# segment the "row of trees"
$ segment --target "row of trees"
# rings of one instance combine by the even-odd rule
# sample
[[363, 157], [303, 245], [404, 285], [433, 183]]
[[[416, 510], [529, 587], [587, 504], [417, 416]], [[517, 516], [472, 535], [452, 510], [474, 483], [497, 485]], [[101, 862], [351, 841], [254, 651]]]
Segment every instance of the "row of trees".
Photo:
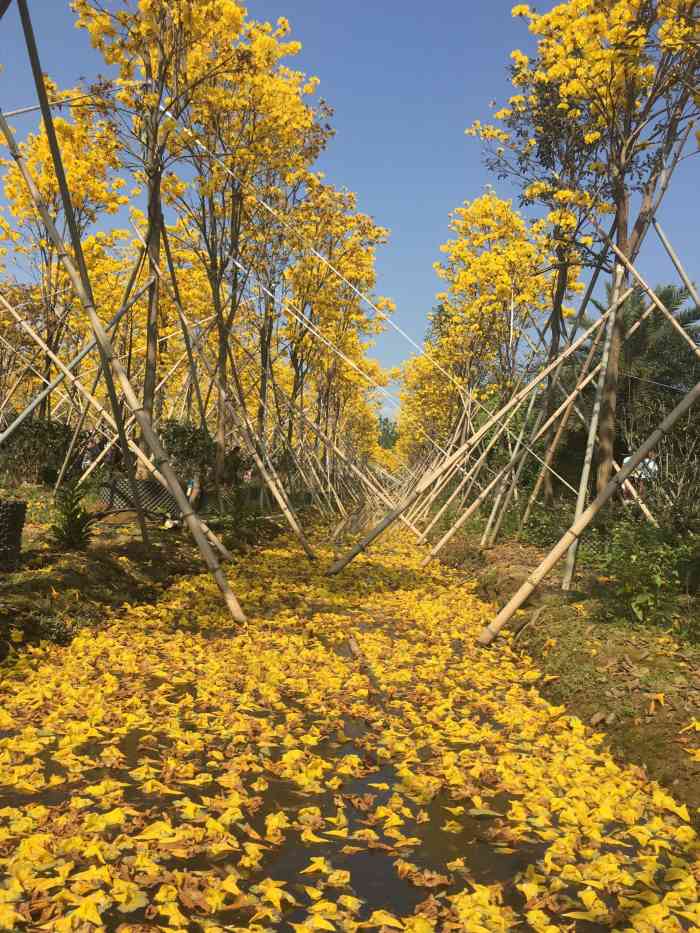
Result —
[[[692, 133], [700, 107], [698, 91], [700, 9], [694, 0], [569, 0], [540, 15], [522, 3], [513, 8], [513, 15], [525, 19], [535, 43], [530, 55], [516, 49], [511, 56], [510, 72], [513, 94], [490, 123], [474, 122], [466, 132], [483, 143], [486, 164], [496, 177], [518, 191], [518, 207], [491, 191], [457, 209], [451, 216], [452, 239], [441, 248], [447, 259], [435, 266], [446, 287], [432, 316], [423, 356], [407, 363], [399, 441], [407, 457], [420, 458], [433, 443], [446, 444], [461, 421], [466, 432], [479, 423], [480, 411], [497, 409], [528, 376], [557, 356], [585, 318], [586, 306], [601, 272], [611, 274], [618, 255], [634, 262], [684, 144]], [[600, 415], [597, 485], [600, 490], [609, 479], [615, 454], [632, 440], [627, 425], [629, 406], [619, 406], [623, 339], [631, 314], [640, 312], [639, 300], [615, 316]], [[636, 282], [621, 259], [613, 299]], [[554, 410], [560, 399], [551, 376], [545, 398], [546, 415]], [[587, 284], [578, 314], [570, 306]], [[692, 370], [692, 355], [685, 346], [680, 353]]]
[[[357, 209], [355, 194], [328, 185], [313, 164], [332, 136], [331, 111], [316, 95], [317, 81], [292, 66], [299, 49], [284, 18], [274, 25], [253, 21], [235, 0], [141, 0], [137, 3], [74, 0], [77, 22], [102, 54], [111, 77], [86, 88], [61, 89], [49, 83], [50, 98], [66, 101], [55, 123], [97, 306], [105, 323], [116, 314], [127, 292], [141, 297], [114, 328], [113, 341], [148, 414], [154, 419], [176, 418], [205, 426], [216, 439], [216, 481], [222, 479], [226, 449], [243, 432], [262, 452], [292, 448], [306, 437], [322, 461], [334, 455], [309, 423], [361, 459], [379, 455], [377, 407], [373, 386], [386, 384], [387, 376], [365, 354], [382, 323], [357, 295], [375, 290], [375, 250], [386, 241], [387, 231]], [[6, 267], [5, 295], [44, 340], [49, 352], [39, 353], [25, 331], [5, 311], [0, 318], [0, 419], [21, 408], [58, 372], [53, 354], [68, 360], [91, 334], [89, 323], [69, 285], [55, 245], [37, 214], [15, 162], [3, 160], [7, 210], [0, 220]], [[20, 148], [61, 233], [66, 234], [65, 217], [44, 128], [26, 137]], [[82, 403], [70, 387], [46, 397], [37, 415], [71, 420], [78, 416]], [[98, 372], [96, 357], [89, 357], [76, 372], [87, 384]], [[93, 392], [104, 402], [105, 390], [97, 379]], [[387, 313], [391, 302], [377, 297], [375, 305]]]

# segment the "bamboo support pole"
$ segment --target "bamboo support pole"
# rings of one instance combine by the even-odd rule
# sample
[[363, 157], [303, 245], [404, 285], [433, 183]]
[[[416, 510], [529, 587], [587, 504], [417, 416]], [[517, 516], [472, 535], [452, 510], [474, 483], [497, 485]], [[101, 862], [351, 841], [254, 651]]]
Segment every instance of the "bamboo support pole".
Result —
[[[96, 398], [85, 388], [77, 377], [72, 373], [58, 356], [51, 351], [34, 329], [14, 311], [14, 310], [0, 293], [0, 304], [4, 305], [17, 322], [51, 358], [55, 365], [64, 372], [65, 377], [95, 410], [112, 431], [116, 434], [116, 424], [112, 416]], [[166, 478], [161, 471], [140, 448], [137, 444], [127, 439], [128, 447], [157, 481], [167, 490], [172, 491]], [[203, 532], [211, 543], [219, 550], [227, 560], [233, 557], [216, 536], [200, 518], [199, 523]]]
[[346, 515], [348, 516], [343, 517], [332, 532], [328, 541], [332, 544], [336, 544], [335, 543], [338, 539], [350, 522], [351, 514]]
[[[161, 235], [173, 290], [173, 295], [178, 313], [178, 319], [180, 323], [190, 369], [190, 375], [196, 398], [200, 417], [200, 427], [204, 428], [206, 424], [206, 413], [201, 393], [197, 368], [189, 332], [189, 326], [185, 316], [175, 269], [166, 228], [164, 222], [161, 226]], [[160, 277], [160, 269], [157, 273]]]
[[27, 361], [28, 354], [13, 347], [11, 343], [6, 338], [0, 334], [0, 342], [7, 348], [13, 351], [25, 364], [24, 373], [30, 372], [45, 385], [49, 385], [50, 381], [46, 374], [40, 371], [39, 366], [41, 361], [36, 359], [37, 354], [35, 354]]
[[462, 473], [462, 479], [470, 475], [469, 464], [471, 457], [471, 452], [463, 462], [454, 464], [417, 502], [413, 508], [408, 511], [407, 517], [416, 522], [425, 522], [430, 523], [430, 512], [436, 502], [456, 480], [457, 487], [462, 480], [456, 479]]
[[[485, 538], [484, 546], [490, 547], [494, 545], [506, 514], [510, 506], [511, 499], [515, 499], [516, 507], [518, 502], [517, 494], [519, 479], [527, 461], [527, 455], [521, 457], [511, 474], [509, 484], [503, 492], [499, 506], [492, 520], [492, 526], [489, 533]], [[536, 436], [545, 414], [544, 409], [538, 413], [532, 434]], [[530, 411], [527, 416], [529, 419]]]
[[[318, 488], [323, 494], [333, 511], [332, 502], [335, 501], [336, 510], [341, 516], [348, 514], [340, 498], [334, 484], [328, 482], [324, 484], [322, 478], [322, 467], [313, 451], [309, 453], [307, 460], [316, 480]], [[316, 460], [316, 464], [314, 466], [314, 460]]]
[[[632, 483], [628, 481], [623, 484], [623, 489], [629, 492], [645, 518], [655, 527], [659, 527], [658, 523], [648, 507]], [[587, 427], [588, 422], [584, 414], [574, 401], [571, 407], [581, 423]], [[613, 467], [616, 472], [620, 470], [620, 464], [613, 458], [612, 462]], [[623, 339], [625, 339], [634, 328], [631, 328]], [[653, 304], [649, 310], [653, 310]], [[641, 321], [640, 317], [640, 321], [636, 322], [638, 325]]]
[[[417, 523], [424, 520], [434, 502], [442, 493], [451, 481], [456, 473], [463, 469], [462, 464], [456, 463], [451, 470], [446, 473], [426, 494], [423, 499], [418, 501], [409, 511], [407, 516]], [[466, 409], [463, 407], [454, 430], [442, 456], [447, 456], [455, 447], [458, 443], [466, 416]]]
[[[549, 456], [553, 458], [562, 434], [566, 427], [571, 413], [577, 411], [574, 399], [560, 422], [553, 440], [547, 452], [545, 459]], [[656, 308], [652, 302], [643, 312], [638, 319], [632, 324], [623, 337], [623, 341], [628, 340]], [[521, 522], [521, 527], [526, 523], [537, 496], [543, 480], [543, 475], [541, 471], [537, 482], [530, 497], [526, 511]], [[587, 371], [603, 332], [599, 330], [590, 349], [586, 360], [580, 372], [579, 379]], [[599, 362], [591, 372], [591, 378], [600, 371], [601, 364]], [[583, 415], [578, 413], [579, 419], [583, 419], [586, 424], [588, 424]], [[586, 386], [590, 379], [585, 382]]]
[[[464, 490], [462, 501], [466, 500], [478, 478], [479, 473], [489, 454], [506, 429], [506, 423], [499, 426], [472, 467], [462, 478], [446, 501], [433, 517], [431, 521], [422, 534], [421, 543], [427, 540], [429, 533], [438, 523], [453, 502], [460, 494]], [[515, 416], [521, 406], [516, 406], [506, 417], [506, 422]]]
[[[0, 445], [9, 438], [17, 427], [22, 423], [32, 414], [45, 398], [58, 388], [66, 378], [63, 373], [59, 373], [47, 386], [45, 390], [41, 391], [0, 435]], [[93, 337], [67, 365], [69, 371], [73, 371], [88, 354], [94, 350], [98, 341]], [[130, 309], [147, 288], [146, 284], [133, 299], [129, 302], [127, 306], [123, 306], [105, 327], [109, 332]], [[0, 121], [3, 116], [0, 112]]]
[[22, 27], [49, 149], [74, 256], [70, 256], [22, 156], [4, 117], [0, 113], [0, 126], [6, 138], [12, 156], [29, 190], [30, 198], [39, 212], [48, 234], [57, 249], [59, 260], [67, 272], [72, 285], [89, 317], [98, 341], [98, 348], [103, 367], [106, 387], [123, 451], [128, 480], [134, 500], [142, 540], [145, 547], [150, 547], [147, 527], [132, 462], [128, 455], [122, 412], [116, 391], [115, 374], [109, 369], [113, 350], [109, 336], [95, 310], [94, 299], [82, 248], [81, 238], [73, 207], [45, 83], [27, 0], [17, 0]]
[[[509, 474], [506, 473], [498, 487], [494, 502], [485, 528], [480, 543], [481, 548], [491, 544], [491, 533], [502, 502], [506, 494], [506, 487], [509, 482]], [[530, 400], [525, 415], [521, 429], [517, 438], [514, 449], [510, 450], [512, 463], [520, 451], [525, 434], [528, 422], [531, 416], [535, 401], [538, 397], [536, 393], [531, 393]], [[537, 423], [533, 432], [533, 436], [536, 435], [540, 423]], [[524, 456], [520, 461], [521, 465], [524, 461]]]
[[[329, 438], [321, 428], [314, 424], [313, 420], [308, 417], [302, 408], [291, 401], [285, 392], [281, 390], [276, 381], [273, 374], [272, 379], [273, 393], [281, 395], [290, 412], [294, 412], [301, 417], [306, 425], [326, 446], [331, 448], [342, 461], [346, 463], [351, 472], [364, 484], [375, 492], [384, 503], [390, 507], [394, 507], [392, 500], [341, 452], [340, 448]], [[404, 523], [417, 537], [419, 533], [417, 528], [409, 521], [404, 518]], [[237, 338], [233, 337], [240, 349], [248, 355], [253, 356]]]
[[[240, 416], [229, 399], [228, 394], [214, 370], [214, 376], [225, 403], [229, 408], [233, 421], [241, 428], [251, 454], [265, 484], [278, 504], [284, 516], [300, 543], [308, 559], [313, 561], [317, 559], [291, 506], [287, 501], [273, 467], [268, 461], [269, 470], [263, 462], [259, 452], [255, 434], [249, 420], [245, 406], [243, 390], [240, 381], [235, 362], [231, 354], [232, 373], [241, 408]], [[204, 356], [201, 356], [210, 372], [212, 368]]]
[[634, 265], [619, 249], [614, 243], [610, 243], [611, 247], [618, 257], [620, 261], [637, 281], [641, 287], [647, 294], [656, 308], [663, 314], [671, 325], [687, 344], [694, 354], [700, 359], [700, 348], [695, 343], [692, 338], [659, 298], [641, 275]]
[[[311, 472], [315, 480], [316, 486], [309, 486], [312, 496], [319, 504], [319, 508], [328, 518], [332, 517], [335, 513], [326, 491], [321, 482], [312, 458], [304, 451], [306, 461]], [[343, 510], [341, 514], [345, 519], [347, 516], [347, 511]]]
[[[54, 496], [63, 482], [63, 481], [70, 462], [78, 439], [83, 428], [90, 407], [88, 403], [84, 402], [83, 408], [79, 419], [77, 423], [67, 450], [54, 487]], [[100, 380], [101, 372], [101, 368], [96, 375], [90, 393], [94, 395]]]
[[[119, 440], [119, 435], [114, 435], [110, 440], [108, 444], [82, 474], [78, 481], [78, 485], [84, 483], [90, 475], [102, 461], [106, 456], [109, 451]], [[186, 357], [184, 353], [171, 367], [169, 371], [161, 378], [155, 389], [156, 393], [163, 388], [163, 387], [179, 368]], [[125, 421], [125, 430], [128, 435], [133, 429], [136, 424], [135, 416], [133, 414]], [[92, 390], [92, 395], [94, 393], [97, 381]], [[154, 423], [160, 419], [154, 419]]]
[[[425, 465], [421, 471], [418, 471], [412, 482], [407, 482], [407, 492], [417, 488], [420, 482], [422, 476], [426, 473], [433, 473], [445, 459], [446, 453], [440, 449], [437, 454], [428, 455]], [[406, 517], [412, 521], [416, 518], [421, 502], [421, 495], [415, 499], [415, 500], [406, 510]]]
[[[611, 315], [607, 326], [594, 404], [588, 431], [586, 448], [581, 472], [576, 504], [574, 520], [578, 519], [585, 509], [591, 470], [607, 376], [610, 353], [615, 325], [616, 315]], [[562, 581], [562, 589], [566, 591], [570, 590], [575, 570], [579, 539], [575, 539], [568, 553]], [[622, 279], [622, 267], [617, 263], [615, 270], [615, 275], [613, 287], [613, 301], [617, 297], [620, 291]]]
[[[73, 453], [76, 444], [84, 425], [90, 406], [85, 403], [79, 420], [77, 424], [54, 486], [55, 495], [62, 483]], [[122, 307], [128, 304], [131, 292], [141, 269], [144, 255], [144, 251], [142, 250], [126, 284], [120, 305]], [[91, 394], [95, 393], [102, 374], [102, 364], [100, 363], [96, 372]], [[116, 327], [112, 338], [116, 337]], [[85, 478], [81, 477], [80, 483]]]
[[[238, 414], [230, 399], [226, 388], [222, 385], [216, 368], [207, 361], [203, 348], [200, 346], [199, 351], [201, 359], [210, 376], [212, 386], [217, 386], [234, 422], [239, 428], [266, 486], [279, 506], [285, 518], [299, 540], [305, 553], [310, 560], [315, 560], [316, 556], [305, 535], [291, 506], [287, 501], [273, 467], [269, 462], [267, 469], [258, 452], [253, 430], [250, 424], [245, 407], [244, 394], [239, 379], [235, 362], [229, 351], [233, 375], [241, 407], [241, 418]], [[170, 287], [182, 326], [193, 378], [197, 379], [197, 371], [192, 353], [192, 347], [188, 333], [188, 323], [180, 300], [175, 271], [169, 248], [165, 251], [169, 257], [168, 264], [172, 280]], [[154, 272], [162, 281], [164, 277], [162, 270], [154, 264]], [[202, 406], [203, 418], [205, 409], [199, 393], [198, 398]]]
[[0, 420], [2, 417], [3, 413], [10, 403], [15, 393], [24, 381], [28, 373], [33, 370], [32, 364], [30, 363], [25, 365], [18, 376], [15, 381], [8, 390], [0, 406]]
[[[564, 412], [552, 439], [547, 448], [544, 459], [546, 464], [552, 462], [574, 407], [574, 400]], [[531, 494], [520, 522], [520, 528], [526, 525], [537, 497], [545, 479], [544, 465], [540, 470]], [[578, 381], [585, 377], [593, 360], [597, 347], [605, 330], [599, 329], [596, 334], [579, 373]]]
[[[121, 363], [115, 356], [109, 336], [97, 313], [89, 291], [84, 287], [83, 278], [87, 282], [86, 272], [80, 273], [74, 264], [57, 230], [22, 157], [4, 116], [0, 113], [0, 127], [13, 157], [24, 179], [32, 199], [58, 252], [62, 263], [91, 323], [104, 365], [105, 377], [111, 381], [112, 375], [118, 380], [127, 403], [136, 416], [143, 435], [155, 458], [158, 471], [165, 477], [166, 483], [174, 497], [205, 561], [221, 592], [232, 618], [239, 623], [246, 623], [246, 618], [234, 595], [199, 521], [180, 485], [163, 447], [151, 426], [150, 419], [140, 403]], [[42, 74], [35, 50], [32, 59], [36, 83], [47, 133], [52, 149], [52, 155], [57, 175], [62, 180], [62, 194], [67, 215], [72, 216], [71, 205], [49, 108]], [[31, 30], [24, 0], [20, 1], [28, 26], [25, 32], [29, 46], [31, 42]], [[83, 257], [78, 236], [73, 245], [77, 256]], [[114, 397], [113, 403], [115, 418], [119, 418], [119, 407]], [[123, 438], [125, 460], [129, 460], [126, 438]]]
[[[659, 524], [632, 482], [626, 481], [622, 488], [629, 492], [642, 513], [645, 517], [654, 527], [658, 528]], [[613, 467], [617, 473], [621, 468], [620, 464], [613, 458]]]
[[[628, 491], [644, 516], [654, 527], [659, 527], [658, 523], [648, 507], [632, 483], [628, 481], [623, 486], [624, 490]], [[570, 407], [583, 425], [587, 426], [588, 422], [585, 416], [576, 403], [572, 402]], [[619, 471], [621, 465], [613, 458], [612, 462], [615, 471]], [[648, 310], [653, 310], [653, 306]], [[597, 372], [600, 367], [596, 367]]]
[[[432, 507], [435, 502], [446, 490], [458, 474], [469, 475], [468, 465], [474, 450], [468, 453], [463, 461], [455, 462], [432, 487], [428, 488], [406, 515], [415, 523], [427, 521]], [[449, 455], [450, 451], [456, 449], [455, 443], [451, 443], [447, 448], [443, 457]], [[440, 463], [438, 458], [436, 465]]]
[[[567, 359], [607, 320], [611, 313], [617, 306], [613, 305], [576, 340], [572, 343], [554, 360], [549, 364], [529, 383], [515, 395], [462, 445], [435, 470], [428, 475], [421, 478], [413, 492], [395, 509], [388, 513], [348, 553], [334, 563], [327, 572], [330, 575], [337, 574], [360, 553], [364, 550], [397, 520], [398, 516], [404, 511], [447, 469], [480, 441], [484, 434], [508, 412], [540, 385], [544, 379]], [[626, 299], [633, 289], [628, 289], [620, 299], [619, 303]]]
[[490, 644], [515, 613], [522, 606], [544, 578], [569, 549], [572, 543], [580, 537], [601, 509], [655, 447], [661, 439], [673, 426], [695, 403], [700, 397], [700, 383], [698, 383], [664, 419], [660, 425], [635, 452], [621, 470], [617, 472], [595, 499], [571, 526], [555, 546], [492, 622], [482, 630], [478, 638], [478, 643], [485, 646]]
[[[528, 450], [524, 450], [507, 464], [485, 488], [477, 498], [446, 533], [443, 537], [433, 548], [430, 553], [424, 560], [421, 566], [426, 566], [438, 553], [464, 523], [485, 500], [502, 476], [514, 466], [520, 457], [526, 456]], [[595, 377], [593, 372], [582, 381], [575, 388], [540, 428], [532, 440], [535, 442], [545, 435], [548, 430], [589, 382]]]
[[672, 261], [690, 295], [698, 308], [700, 308], [700, 293], [693, 282], [688, 275], [681, 261], [663, 230], [657, 220], [653, 218], [652, 223], [659, 237], [661, 242]]

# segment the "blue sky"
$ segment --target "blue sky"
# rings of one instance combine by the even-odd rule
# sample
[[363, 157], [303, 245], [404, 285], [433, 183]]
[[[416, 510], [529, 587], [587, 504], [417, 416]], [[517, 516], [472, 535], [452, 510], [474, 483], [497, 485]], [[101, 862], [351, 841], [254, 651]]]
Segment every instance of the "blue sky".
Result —
[[[247, 7], [252, 18], [275, 20], [284, 14], [291, 22], [293, 34], [304, 45], [295, 65], [320, 78], [320, 94], [334, 107], [336, 135], [319, 165], [333, 184], [350, 188], [358, 193], [359, 207], [392, 231], [389, 243], [380, 253], [378, 291], [397, 302], [396, 322], [420, 343], [439, 283], [431, 266], [448, 236], [448, 213], [465, 200], [479, 196], [490, 181], [504, 197], [512, 193], [491, 179], [482, 164], [479, 143], [463, 134], [471, 120], [488, 118], [490, 99], [502, 100], [508, 93], [506, 70], [511, 49], [528, 47], [529, 37], [523, 21], [510, 18], [511, 0], [441, 0], [433, 5], [415, 0], [356, 0], [352, 3], [312, 0], [251, 0]], [[105, 70], [100, 56], [93, 51], [84, 32], [74, 29], [68, 0], [32, 0], [31, 7], [44, 68], [63, 86]], [[675, 246], [689, 264], [697, 252], [697, 161], [689, 158], [677, 173], [659, 218]], [[13, 5], [0, 24], [0, 105], [5, 111], [36, 102], [26, 59], [17, 13]], [[639, 261], [649, 282], [676, 280], [666, 256], [650, 239]], [[413, 352], [411, 345], [392, 330], [378, 339], [375, 354], [385, 366], [397, 365]], [[33, 129], [33, 117], [14, 120], [17, 130]]]

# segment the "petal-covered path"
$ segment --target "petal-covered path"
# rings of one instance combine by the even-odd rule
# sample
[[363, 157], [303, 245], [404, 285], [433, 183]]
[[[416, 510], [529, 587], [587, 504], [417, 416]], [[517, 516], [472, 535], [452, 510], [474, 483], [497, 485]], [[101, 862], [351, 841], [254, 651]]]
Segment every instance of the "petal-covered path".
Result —
[[237, 560], [230, 573], [252, 619], [245, 633], [233, 632], [207, 576], [175, 584], [156, 606], [131, 607], [96, 632], [83, 631], [68, 648], [32, 648], [0, 669], [0, 930], [358, 930], [616, 930], [661, 931], [700, 930], [700, 866], [698, 846], [685, 809], [637, 769], [618, 767], [591, 730], [537, 694], [538, 671], [503, 640], [489, 651], [476, 649], [473, 639], [489, 613], [458, 572], [439, 566], [419, 570], [421, 554], [395, 537], [333, 579], [322, 575], [331, 554], [321, 548], [321, 566], [310, 566], [286, 540]]

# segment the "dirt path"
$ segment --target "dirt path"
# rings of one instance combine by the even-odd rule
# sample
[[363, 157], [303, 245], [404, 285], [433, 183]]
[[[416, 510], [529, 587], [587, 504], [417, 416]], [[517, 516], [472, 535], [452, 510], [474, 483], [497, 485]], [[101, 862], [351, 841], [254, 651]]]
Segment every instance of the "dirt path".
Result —
[[95, 632], [82, 631], [67, 649], [45, 646], [30, 650], [3, 673], [0, 719], [0, 864], [8, 879], [0, 889], [0, 929], [93, 930], [324, 930], [397, 929], [427, 933], [432, 930], [700, 930], [698, 847], [686, 809], [636, 768], [620, 768], [602, 747], [602, 737], [540, 696], [541, 672], [502, 641], [489, 652], [476, 650], [473, 639], [488, 612], [460, 573], [441, 566], [419, 570], [420, 555], [396, 539], [357, 561], [339, 578], [326, 578], [282, 538], [275, 546], [240, 558], [230, 573], [252, 619], [246, 632], [233, 631], [206, 576], [176, 583], [155, 606], [136, 606]]

